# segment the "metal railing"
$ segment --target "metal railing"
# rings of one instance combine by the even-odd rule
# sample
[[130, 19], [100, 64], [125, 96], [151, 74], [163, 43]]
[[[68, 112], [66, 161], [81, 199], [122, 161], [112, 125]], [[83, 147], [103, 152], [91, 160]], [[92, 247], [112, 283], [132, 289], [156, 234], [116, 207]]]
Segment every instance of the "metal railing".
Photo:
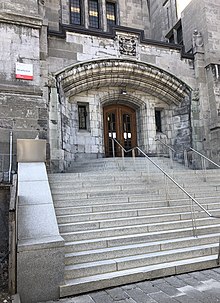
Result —
[[11, 130], [9, 133], [9, 142], [5, 143], [7, 147], [8, 144], [8, 153], [5, 153], [6, 149], [4, 147], [3, 149], [3, 153], [1, 149], [0, 151], [0, 182], [2, 182], [11, 183], [12, 179], [12, 174], [14, 167], [16, 163], [15, 159], [16, 155], [14, 154], [13, 153], [13, 134]]
[[9, 264], [8, 268], [9, 276], [9, 292], [12, 296], [16, 293], [17, 287], [16, 283], [17, 277], [16, 278], [17, 270], [17, 207], [18, 203], [17, 188], [17, 175], [13, 175], [12, 185], [11, 188], [10, 194], [9, 215]]
[[[112, 146], [116, 145], [115, 144], [115, 143], [121, 148], [122, 152], [123, 161], [124, 163], [124, 153], [127, 153], [132, 152], [132, 156], [135, 157], [135, 150], [137, 150], [148, 160], [163, 173], [163, 175], [179, 188], [190, 200], [191, 202], [191, 214], [192, 220], [193, 236], [197, 237], [196, 214], [195, 216], [195, 204], [211, 218], [220, 218], [220, 216], [214, 215], [213, 215], [207, 210], [190, 194], [179, 184], [166, 172], [156, 163], [143, 151], [138, 147], [137, 146], [128, 150], [125, 149], [117, 140], [112, 138]], [[220, 258], [220, 246], [219, 248], [219, 260]]]
[[202, 163], [202, 170], [204, 174], [203, 173], [203, 178], [206, 183], [207, 179], [206, 166], [206, 161], [207, 161], [213, 165], [218, 168], [220, 168], [220, 165], [219, 165], [213, 161], [196, 150], [192, 148], [188, 148], [190, 149], [184, 151], [185, 166], [189, 167], [188, 158], [188, 154], [187, 156], [188, 151], [191, 151], [195, 153], [201, 157]]
[[167, 148], [168, 148], [168, 152], [170, 161], [170, 168], [173, 169], [173, 157], [174, 159], [173, 155], [176, 151], [171, 147], [167, 144], [158, 138], [156, 138], [155, 141], [159, 141], [161, 144]]

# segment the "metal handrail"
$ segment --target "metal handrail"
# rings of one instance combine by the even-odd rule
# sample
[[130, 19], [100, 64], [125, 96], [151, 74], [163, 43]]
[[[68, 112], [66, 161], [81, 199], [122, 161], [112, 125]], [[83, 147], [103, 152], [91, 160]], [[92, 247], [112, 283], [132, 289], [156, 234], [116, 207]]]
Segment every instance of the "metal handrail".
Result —
[[168, 145], [161, 140], [157, 138], [156, 137], [155, 141], [159, 141], [161, 143], [173, 152], [176, 152], [173, 148]]
[[8, 286], [10, 294], [13, 295], [16, 293], [17, 287], [17, 215], [18, 197], [17, 193], [18, 187], [18, 182], [17, 175], [13, 175], [12, 184], [10, 193], [9, 214], [9, 269], [9, 273]]
[[[127, 150], [114, 138], [111, 139], [118, 144], [124, 152], [128, 153], [129, 152], [133, 150], [137, 150], [141, 153], [155, 166], [172, 182], [183, 192], [200, 208], [210, 217], [213, 218], [220, 218], [220, 216], [213, 215], [202, 206], [194, 197], [190, 194], [179, 184], [167, 173], [157, 164], [151, 159], [147, 156], [148, 155], [144, 152], [138, 147], [137, 146], [132, 148], [128, 150]], [[193, 225], [193, 231], [195, 234], [195, 225]]]
[[211, 163], [217, 167], [220, 168], [220, 165], [219, 165], [213, 161], [202, 154], [196, 150], [192, 148], [188, 148], [199, 155], [203, 158]]
[[155, 141], [159, 141], [160, 143], [168, 148], [169, 152], [170, 164], [170, 168], [173, 169], [173, 153], [176, 152], [174, 149], [167, 144], [163, 142], [163, 141], [158, 138], [156, 138]]

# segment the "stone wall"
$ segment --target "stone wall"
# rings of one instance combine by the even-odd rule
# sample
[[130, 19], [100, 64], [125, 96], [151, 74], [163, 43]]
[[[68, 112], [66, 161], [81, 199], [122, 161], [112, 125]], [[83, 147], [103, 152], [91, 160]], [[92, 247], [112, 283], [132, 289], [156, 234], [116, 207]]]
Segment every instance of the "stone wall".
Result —
[[[43, 23], [39, 13], [37, 1], [29, 1], [27, 5], [22, 1], [17, 1], [15, 6], [13, 1], [8, 1], [4, 3], [0, 16], [0, 28], [1, 34], [0, 38], [1, 52], [0, 77], [0, 104], [1, 108], [0, 113], [0, 136], [1, 140], [0, 151], [1, 162], [3, 158], [8, 159], [9, 147], [9, 132], [13, 131], [13, 153], [15, 153], [16, 147], [16, 140], [19, 138], [34, 138], [38, 135], [41, 138], [48, 138], [48, 125], [47, 98], [44, 97], [47, 95], [47, 80], [45, 83], [45, 69], [43, 72], [43, 64], [41, 60], [43, 56], [45, 61], [45, 48], [43, 36], [46, 32], [42, 28]], [[33, 80], [16, 79], [16, 63], [29, 64], [33, 66]], [[8, 164], [1, 165], [0, 169], [4, 170], [8, 168]], [[14, 164], [13, 169], [16, 169], [16, 159], [14, 159]]]
[[174, 26], [177, 21], [177, 16], [176, 5], [175, 0], [162, 1], [160, 0], [153, 0], [155, 1], [150, 1], [150, 10], [151, 38], [155, 40], [162, 41], [166, 41], [165, 37], [168, 32]]
[[[220, 86], [219, 81], [219, 64], [218, 60], [220, 53], [219, 46], [220, 36], [218, 32], [219, 24], [220, 5], [218, 1], [194, 0], [185, 9], [182, 14], [182, 20], [184, 44], [187, 51], [192, 49], [195, 54], [195, 72], [198, 90], [198, 97], [196, 102], [193, 102], [193, 109], [192, 122], [195, 130], [193, 139], [194, 147], [213, 159], [219, 162], [219, 157], [217, 156], [218, 144], [216, 139], [219, 135], [220, 118], [219, 107], [220, 102], [219, 93]], [[194, 108], [197, 102], [197, 109]]]
[[0, 257], [2, 257], [6, 255], [8, 250], [8, 245], [9, 229], [8, 222], [9, 210], [10, 190], [10, 186], [2, 185], [0, 187]]

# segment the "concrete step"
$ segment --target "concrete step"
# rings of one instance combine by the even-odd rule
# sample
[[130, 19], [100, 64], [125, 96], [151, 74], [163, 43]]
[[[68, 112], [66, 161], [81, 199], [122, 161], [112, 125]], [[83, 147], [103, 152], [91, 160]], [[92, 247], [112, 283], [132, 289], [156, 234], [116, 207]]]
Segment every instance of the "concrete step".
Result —
[[[193, 232], [192, 227], [182, 228], [183, 229], [151, 232], [133, 234], [127, 235], [106, 237], [100, 238], [86, 239], [84, 240], [66, 241], [65, 248], [66, 252], [76, 252], [90, 250], [107, 248], [108, 247], [116, 247], [120, 246], [136, 244], [167, 240], [184, 238], [193, 236]], [[215, 224], [207, 226], [197, 226], [197, 235], [200, 236], [206, 235], [215, 234], [219, 233], [219, 224]]]
[[140, 254], [150, 253], [160, 251], [172, 250], [176, 249], [181, 248], [191, 247], [199, 245], [215, 244], [219, 242], [218, 241], [220, 235], [219, 233], [213, 234], [196, 237], [189, 237], [173, 239], [163, 240], [162, 241], [134, 244], [127, 245], [115, 247], [109, 247], [98, 249], [90, 250], [75, 252], [67, 252], [65, 256], [65, 264], [69, 265], [93, 262], [96, 261], [112, 259], [116, 258], [132, 256]]
[[[122, 207], [119, 210], [115, 209], [115, 204], [111, 204], [113, 209], [112, 211], [103, 209], [107, 204], [100, 205], [100, 211], [95, 212], [94, 208], [85, 206], [79, 207], [78, 206], [62, 207], [56, 208], [56, 213], [59, 223], [66, 223], [68, 219], [70, 223], [71, 222], [81, 222], [91, 220], [107, 219], [138, 216], [153, 215], [160, 214], [177, 213], [192, 210], [189, 204], [189, 200], [180, 200], [176, 201], [170, 201], [171, 204], [168, 205], [167, 201], [158, 201], [160, 207], [155, 207], [151, 202], [147, 203], [144, 202], [140, 203], [136, 202], [134, 203], [126, 202], [116, 205]], [[219, 199], [218, 197], [215, 199], [210, 199], [207, 204], [205, 204], [206, 200], [204, 199], [198, 200], [208, 211], [213, 209], [218, 210], [220, 206], [219, 203]], [[131, 206], [130, 208], [126, 209], [126, 206]]]
[[[78, 214], [86, 212], [94, 213], [101, 212], [108, 212], [124, 210], [125, 211], [130, 210], [145, 209], [150, 210], [156, 208], [156, 209], [160, 208], [169, 207], [180, 207], [178, 206], [189, 207], [189, 199], [185, 199], [171, 200], [162, 199], [156, 200], [158, 199], [152, 200], [146, 201], [146, 197], [141, 197], [133, 199], [131, 197], [126, 199], [121, 199], [120, 201], [114, 200], [94, 200], [94, 205], [91, 200], [75, 201], [70, 200], [66, 201], [62, 201], [62, 207], [56, 207], [56, 213], [62, 212], [62, 211], [67, 209], [71, 211], [69, 214], [73, 213]], [[197, 199], [205, 208], [210, 210], [213, 209], [218, 209], [219, 203], [219, 196], [215, 197], [209, 197], [205, 198]]]
[[83, 278], [66, 280], [64, 285], [60, 285], [60, 297], [64, 297], [101, 289], [118, 286], [150, 279], [167, 276], [199, 270], [216, 267], [216, 263], [217, 255], [213, 255], [209, 256], [204, 256], [185, 260], [169, 262], [165, 263], [148, 266], [140, 267], [133, 269], [126, 270], [90, 276]]
[[[173, 207], [171, 211], [168, 207], [160, 208], [157, 212], [154, 208], [154, 213], [149, 214], [148, 210], [142, 210], [120, 211], [116, 212], [114, 211], [110, 212], [94, 213], [90, 213], [87, 215], [74, 215], [56, 216], [60, 227], [67, 225], [71, 225], [77, 228], [74, 230], [78, 230], [79, 226], [82, 225], [89, 223], [99, 223], [99, 228], [114, 226], [124, 226], [130, 224], [136, 224], [164, 222], [168, 221], [177, 220], [191, 219], [191, 209], [190, 205], [186, 206], [180, 206], [175, 208]], [[207, 217], [207, 214], [201, 210], [197, 209], [196, 212], [196, 218], [200, 218]], [[220, 215], [220, 204], [218, 209], [212, 211], [213, 215]]]
[[95, 262], [85, 263], [73, 265], [67, 265], [65, 268], [65, 279], [81, 278], [82, 277], [91, 276], [95, 274], [100, 274], [130, 269], [152, 265], [170, 262], [184, 260], [217, 254], [218, 249], [219, 245], [218, 242], [213, 244], [203, 245], [194, 246], [190, 248], [178, 248], [178, 249], [140, 254], [132, 256], [110, 259], [112, 260], [104, 260]]
[[[62, 237], [67, 241], [73, 241], [91, 239], [101, 238], [105, 237], [118, 236], [136, 234], [144, 232], [159, 232], [171, 230], [176, 230], [184, 228], [189, 228], [193, 225], [191, 220], [181, 220], [179, 221], [174, 221], [158, 223], [133, 225], [128, 226], [116, 227], [104, 228], [100, 228], [94, 224], [94, 229], [87, 230], [83, 230], [71, 232], [61, 232]], [[207, 226], [211, 225], [211, 221], [216, 221], [212, 218], [198, 218], [196, 221], [197, 226]]]

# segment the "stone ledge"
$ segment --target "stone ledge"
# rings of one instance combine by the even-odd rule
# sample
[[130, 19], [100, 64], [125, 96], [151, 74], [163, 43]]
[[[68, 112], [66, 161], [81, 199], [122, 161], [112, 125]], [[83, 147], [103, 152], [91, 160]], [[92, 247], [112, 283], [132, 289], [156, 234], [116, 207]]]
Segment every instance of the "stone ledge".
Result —
[[55, 248], [64, 246], [64, 241], [62, 237], [60, 236], [56, 236], [52, 237], [52, 236], [50, 237], [43, 237], [39, 239], [32, 239], [20, 240], [18, 244], [18, 253], [24, 251], [29, 251], [45, 249]]
[[30, 27], [35, 28], [37, 29], [42, 27], [43, 23], [42, 19], [40, 17], [36, 16], [31, 16], [16, 14], [10, 12], [6, 10], [2, 10], [2, 11], [0, 14], [0, 22], [5, 23], [15, 24]]
[[5, 84], [0, 84], [0, 93], [4, 93], [17, 94], [31, 95], [42, 96], [43, 94], [43, 92], [41, 88], [34, 86], [30, 86], [24, 85], [26, 86], [21, 85]]

